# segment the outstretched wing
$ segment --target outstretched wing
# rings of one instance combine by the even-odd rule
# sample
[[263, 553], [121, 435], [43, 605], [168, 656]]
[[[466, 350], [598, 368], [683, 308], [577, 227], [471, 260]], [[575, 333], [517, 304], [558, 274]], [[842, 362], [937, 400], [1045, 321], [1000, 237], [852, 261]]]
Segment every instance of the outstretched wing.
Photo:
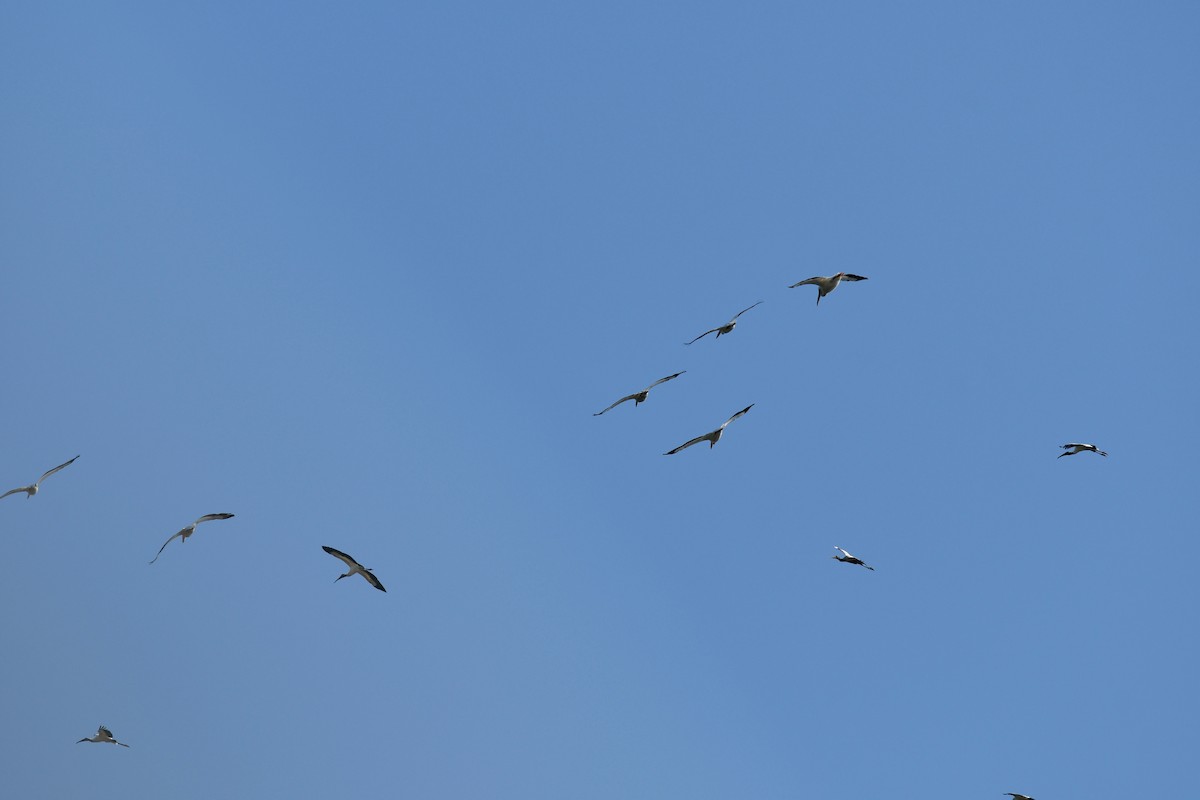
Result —
[[720, 430], [722, 430], [732, 422], [744, 415], [752, 408], [754, 404], [751, 405], [734, 414], [720, 426]]
[[1063, 449], [1078, 448], [1086, 449], [1090, 449], [1095, 446], [1090, 444], [1072, 443], [1068, 443], [1061, 446]]
[[359, 573], [375, 588], [386, 593], [386, 590], [380, 581], [369, 571], [363, 571]]
[[702, 441], [710, 440], [712, 433], [709, 433], [695, 438], [663, 454], [668, 455], [674, 454]]
[[228, 519], [234, 517], [234, 514], [230, 513], [215, 513], [205, 515], [199, 518], [193, 523], [193, 527], [207, 521]]
[[152, 564], [156, 562], [161, 553], [170, 542], [177, 537], [181, 536], [193, 526], [183, 529], [169, 537], [160, 549], [153, 560], [148, 563]]
[[720, 330], [720, 328], [715, 328], [707, 331], [696, 337], [692, 340], [684, 344], [689, 345], [709, 334]]
[[335, 556], [344, 562], [348, 567], [352, 568], [360, 566], [352, 557], [347, 554], [333, 548], [326, 546], [322, 546], [322, 549], [329, 554]]
[[21, 487], [10, 490], [2, 495], [0, 495], [0, 500], [10, 495], [21, 492], [25, 492], [28, 493], [28, 489], [32, 487]]
[[731, 319], [731, 322], [735, 320], [747, 311], [755, 307], [764, 301], [759, 301], [751, 306], [746, 308], [741, 311]]
[[867, 280], [867, 278], [863, 276], [860, 276], [848, 273], [843, 273], [841, 280], [844, 281], [856, 281]]
[[793, 284], [788, 288], [796, 288], [800, 286], [813, 284], [814, 285], [820, 285], [823, 281], [828, 280], [822, 276], [815, 276], [813, 277]]
[[101, 736], [105, 738], [113, 738], [112, 732], [105, 727], [102, 726], [98, 728], [97, 735]]
[[636, 397], [636, 393], [634, 394], [628, 395], [620, 399], [601, 411], [593, 414], [595, 416], [601, 415], [607, 411], [624, 402]]
[[79, 456], [78, 454], [77, 456], [62, 464], [46, 472], [40, 477], [35, 485], [38, 485], [48, 477], [53, 474], [63, 469], [73, 463]]
[[659, 379], [643, 390], [643, 391], [647, 391], [663, 383], [671, 380], [685, 373], [687, 371], [685, 370]]
[[851, 554], [847, 551], [842, 548], [838, 546], [835, 546], [835, 549], [841, 552], [844, 557], [848, 557], [852, 558]]

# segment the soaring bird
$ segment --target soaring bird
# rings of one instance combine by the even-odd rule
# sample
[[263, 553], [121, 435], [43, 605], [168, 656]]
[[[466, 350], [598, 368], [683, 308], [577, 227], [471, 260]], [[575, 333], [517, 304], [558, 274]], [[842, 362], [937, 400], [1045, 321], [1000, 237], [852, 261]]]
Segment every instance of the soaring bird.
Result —
[[181, 541], [185, 542], [188, 537], [193, 534], [198, 525], [205, 522], [215, 520], [225, 520], [235, 516], [231, 513], [215, 513], [205, 515], [199, 518], [189, 525], [171, 536], [162, 546], [150, 564], [155, 563], [163, 550], [170, 542], [177, 537], [181, 537]]
[[77, 743], [87, 742], [96, 743], [109, 743], [128, 748], [130, 746], [115, 740], [110, 730], [101, 725], [93, 737], [86, 737], [77, 741]]
[[828, 277], [817, 276], [801, 281], [790, 286], [789, 288], [796, 288], [800, 286], [812, 284], [817, 286], [819, 290], [817, 298], [817, 306], [819, 303], [820, 299], [834, 290], [841, 281], [856, 281], [867, 280], [866, 277], [840, 272], [832, 276]]
[[1108, 454], [1104, 451], [1099, 450], [1096, 445], [1083, 443], [1070, 443], [1060, 446], [1066, 451], [1058, 456], [1058, 458], [1065, 456], [1074, 455], [1086, 451], [1094, 452], [1106, 457]]
[[648, 393], [651, 389], [665, 382], [672, 380], [680, 375], [684, 374], [686, 370], [661, 378], [644, 389], [624, 397], [616, 401], [600, 412], [593, 414], [595, 416], [601, 415], [607, 411], [622, 403], [631, 399], [635, 401], [635, 407], [647, 399]]
[[381, 591], [386, 592], [385, 588], [374, 574], [370, 568], [365, 568], [349, 555], [328, 546], [322, 546], [322, 549], [329, 554], [334, 556], [341, 560], [349, 567], [349, 571], [339, 576], [335, 582], [343, 578], [358, 574], [362, 575], [372, 586]]
[[663, 454], [668, 455], [674, 454], [702, 441], [709, 441], [710, 445], [710, 449], [719, 441], [725, 428], [733, 421], [744, 415], [752, 408], [754, 403], [733, 415], [723, 423], [720, 427], [715, 430], [695, 438]]
[[1011, 797], [1015, 800], [1035, 800], [1032, 797], [1017, 793], [1013, 793], [1009, 792], [1004, 794]]
[[835, 549], [841, 552], [841, 556], [836, 555], [831, 557], [841, 562], [853, 564], [862, 566], [870, 570], [874, 571], [874, 568], [866, 564], [860, 559], [854, 556], [845, 550], [835, 545]]
[[739, 312], [728, 323], [709, 330], [696, 337], [684, 345], [689, 345], [709, 334], [716, 332], [718, 340], [721, 335], [730, 333], [736, 326], [736, 320], [747, 311], [762, 303], [764, 301], [759, 301], [754, 304]]
[[0, 499], [19, 492], [27, 492], [27, 499], [38, 493], [40, 484], [43, 481], [48, 477], [61, 470], [73, 463], [79, 456], [79, 455], [62, 464], [46, 472], [33, 484], [28, 486], [15, 488], [0, 496]]

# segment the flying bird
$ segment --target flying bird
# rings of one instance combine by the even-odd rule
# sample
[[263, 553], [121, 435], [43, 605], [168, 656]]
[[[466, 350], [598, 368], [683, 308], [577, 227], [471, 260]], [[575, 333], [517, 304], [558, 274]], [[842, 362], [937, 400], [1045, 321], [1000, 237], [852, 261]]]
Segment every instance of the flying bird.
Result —
[[160, 549], [150, 564], [155, 563], [163, 550], [169, 543], [177, 537], [181, 537], [181, 541], [185, 542], [188, 537], [193, 534], [198, 525], [205, 522], [215, 520], [223, 520], [231, 518], [235, 515], [231, 513], [217, 513], [205, 515], [199, 518], [191, 524], [169, 537]]
[[874, 571], [874, 567], [868, 565], [860, 559], [854, 556], [845, 550], [835, 545], [835, 549], [841, 552], [841, 556], [836, 555], [831, 557], [841, 562], [853, 564], [862, 566], [870, 570]]
[[358, 574], [362, 575], [372, 586], [381, 591], [386, 592], [385, 588], [374, 574], [370, 568], [365, 568], [349, 555], [328, 546], [322, 546], [322, 549], [329, 554], [334, 556], [342, 561], [349, 567], [349, 571], [339, 576], [335, 581], [335, 583], [343, 578]]
[[647, 399], [648, 393], [651, 389], [665, 382], [672, 380], [680, 375], [684, 374], [685, 370], [662, 378], [640, 391], [626, 396], [618, 400], [600, 412], [595, 413], [594, 416], [599, 416], [618, 405], [631, 399], [635, 401], [635, 407]]
[[1107, 457], [1107, 453], [1098, 449], [1096, 445], [1083, 443], [1067, 443], [1060, 447], [1066, 451], [1058, 456], [1058, 458], [1065, 456], [1074, 455], [1085, 451], [1089, 451], [1097, 453], [1102, 456]]
[[674, 454], [702, 441], [708, 441], [710, 444], [710, 450], [720, 439], [724, 430], [730, 423], [744, 415], [752, 408], [754, 403], [733, 415], [715, 430], [695, 438], [663, 454], [668, 455]]
[[128, 748], [131, 746], [115, 740], [110, 730], [101, 725], [94, 736], [90, 737], [86, 737], [77, 741], [76, 743], [88, 742], [95, 743], [109, 743]]
[[828, 277], [817, 276], [801, 281], [790, 286], [789, 288], [796, 288], [800, 286], [812, 284], [817, 286], [819, 290], [817, 298], [817, 306], [819, 303], [820, 299], [834, 290], [841, 281], [856, 281], [867, 280], [866, 277], [840, 272], [832, 276]]
[[73, 463], [79, 456], [79, 455], [62, 464], [46, 472], [32, 485], [13, 489], [0, 496], [0, 499], [19, 492], [27, 492], [27, 500], [39, 492], [40, 483], [48, 477], [61, 470]]
[[736, 320], [747, 311], [762, 303], [764, 301], [759, 301], [752, 305], [742, 310], [727, 323], [723, 325], [709, 330], [696, 337], [684, 345], [689, 345], [709, 334], [716, 332], [718, 340], [721, 335], [730, 333], [736, 326]]
[[1034, 800], [1034, 798], [1022, 794], [1014, 793], [1009, 792], [1004, 794], [1011, 797], [1015, 800]]

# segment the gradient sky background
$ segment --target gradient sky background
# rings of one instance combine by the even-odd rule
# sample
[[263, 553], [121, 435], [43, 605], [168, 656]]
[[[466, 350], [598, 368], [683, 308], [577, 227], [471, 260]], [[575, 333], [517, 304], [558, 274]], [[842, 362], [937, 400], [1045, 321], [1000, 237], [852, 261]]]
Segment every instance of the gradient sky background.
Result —
[[[0, 785], [6, 798], [202, 798], [883, 798], [1183, 798], [1195, 792], [1198, 424], [1199, 10], [1194, 3], [618, 3], [561, 3], [6, 3], [0, 11], [0, 170], [4, 415], [0, 492], [82, 453], [34, 497], [0, 501], [7, 570], [0, 587]], [[375, 569], [388, 594], [351, 579], [319, 547], [333, 545]], [[165, 538], [200, 515], [225, 510], [237, 518], [208, 525], [146, 566]], [[718, 445], [661, 456], [754, 402]], [[814, 304], [816, 288], [787, 285], [843, 270], [868, 276]], [[685, 341], [760, 299], [729, 337]], [[596, 419], [611, 401], [681, 369], [686, 375]], [[132, 748], [74, 744], [103, 723]], [[1068, 441], [1096, 442], [1112, 456], [1055, 457]], [[831, 561], [834, 544], [864, 557], [877, 572]]]

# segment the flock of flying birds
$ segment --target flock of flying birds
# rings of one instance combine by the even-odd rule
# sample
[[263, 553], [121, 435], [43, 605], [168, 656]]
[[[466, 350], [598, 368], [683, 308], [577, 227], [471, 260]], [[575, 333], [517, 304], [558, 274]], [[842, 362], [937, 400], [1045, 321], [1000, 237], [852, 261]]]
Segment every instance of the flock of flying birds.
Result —
[[[321, 546], [324, 551], [342, 561], [349, 570], [335, 578], [335, 583], [343, 578], [360, 575], [378, 591], [387, 591], [370, 568], [365, 568], [348, 554], [328, 546]], [[817, 276], [792, 284], [789, 288], [810, 285], [818, 286], [817, 305], [843, 281], [857, 282], [868, 278], [848, 273], [838, 273], [828, 277]], [[755, 404], [751, 404], [731, 416], [716, 429], [696, 437], [668, 451], [663, 455], [673, 455], [696, 444], [707, 441], [711, 449], [721, 438], [726, 427], [749, 412]], [[177, 538], [184, 543], [202, 523], [233, 518], [233, 513], [214, 513], [204, 515], [168, 538], [149, 564], [154, 564], [170, 542]], [[646, 400], [651, 389], [682, 376], [687, 371], [681, 371], [659, 379], [645, 388], [617, 400], [592, 416], [600, 416], [631, 399], [635, 402], [635, 407]], [[79, 455], [47, 471], [33, 484], [12, 489], [0, 496], [0, 500], [23, 491], [29, 499], [37, 494], [43, 481], [74, 463]], [[726, 323], [706, 331], [685, 344], [690, 345], [712, 333], [718, 338], [733, 331], [739, 317], [763, 302], [759, 301], [739, 312]], [[1087, 451], [1103, 456], [1109, 455], [1092, 443], [1069, 443], [1060, 446], [1065, 451], [1057, 457], [1075, 455]], [[95, 735], [81, 739], [76, 742], [107, 743], [129, 748], [128, 744], [116, 740], [108, 728], [100, 726]], [[840, 562], [861, 566], [873, 572], [875, 568], [839, 546], [834, 546], [838, 554], [831, 557]], [[1005, 794], [1016, 800], [1035, 800], [1029, 796], [1011, 792]]]

